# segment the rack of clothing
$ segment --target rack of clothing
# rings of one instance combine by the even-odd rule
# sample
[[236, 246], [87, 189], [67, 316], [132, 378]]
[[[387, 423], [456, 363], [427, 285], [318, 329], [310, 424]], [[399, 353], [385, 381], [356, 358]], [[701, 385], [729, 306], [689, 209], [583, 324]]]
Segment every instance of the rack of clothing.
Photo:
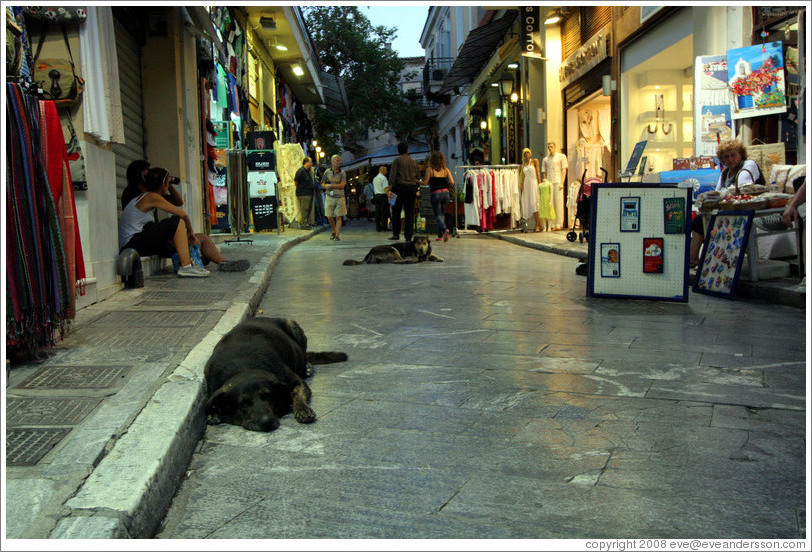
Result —
[[7, 169], [6, 268], [7, 284], [6, 342], [8, 347], [24, 354], [37, 355], [41, 349], [55, 345], [57, 331], [63, 338], [69, 320], [75, 318], [75, 304], [77, 288], [86, 277], [73, 192], [73, 187], [62, 128], [53, 102], [39, 100], [26, 86], [13, 82], [6, 82], [7, 133], [6, 148]]
[[464, 217], [465, 226], [478, 226], [482, 232], [486, 232], [494, 228], [497, 215], [504, 214], [510, 214], [510, 228], [515, 227], [516, 222], [522, 218], [520, 203], [521, 198], [519, 170], [521, 166], [517, 164], [508, 165], [458, 165], [455, 169], [455, 182], [462, 183], [464, 194]]

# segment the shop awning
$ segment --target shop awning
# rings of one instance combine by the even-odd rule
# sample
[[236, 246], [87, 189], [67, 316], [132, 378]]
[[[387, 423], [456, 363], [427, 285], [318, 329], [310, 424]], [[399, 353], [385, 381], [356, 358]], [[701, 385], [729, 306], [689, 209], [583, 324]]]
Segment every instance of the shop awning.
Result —
[[[346, 171], [356, 169], [361, 167], [385, 164], [390, 164], [398, 155], [397, 146], [393, 145], [389, 145], [366, 156], [354, 160], [347, 164], [341, 167]], [[416, 161], [424, 161], [429, 155], [430, 151], [428, 145], [416, 145], [410, 144], [409, 149], [409, 155]]]
[[518, 10], [510, 10], [501, 18], [481, 26], [471, 31], [462, 46], [449, 72], [446, 76], [438, 93], [443, 94], [451, 92], [454, 88], [466, 85], [472, 82], [494, 51], [498, 43], [504, 38], [505, 34], [512, 25], [518, 14]]

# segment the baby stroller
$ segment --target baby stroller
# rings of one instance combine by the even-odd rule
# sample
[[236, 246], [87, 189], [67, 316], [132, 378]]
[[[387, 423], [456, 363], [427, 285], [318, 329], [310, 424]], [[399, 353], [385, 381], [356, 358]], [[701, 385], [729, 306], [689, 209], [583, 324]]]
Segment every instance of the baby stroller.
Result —
[[[572, 230], [566, 234], [567, 241], [574, 242], [577, 235], [580, 244], [589, 239], [589, 229], [591, 212], [590, 201], [592, 189], [592, 185], [602, 182], [598, 177], [586, 178], [586, 169], [582, 175], [581, 182], [576, 203], [576, 212], [575, 219]], [[575, 231], [575, 227], [576, 221], [580, 223], [582, 232], [578, 236]], [[608, 172], [604, 168], [599, 169], [604, 173], [604, 179], [608, 178]]]

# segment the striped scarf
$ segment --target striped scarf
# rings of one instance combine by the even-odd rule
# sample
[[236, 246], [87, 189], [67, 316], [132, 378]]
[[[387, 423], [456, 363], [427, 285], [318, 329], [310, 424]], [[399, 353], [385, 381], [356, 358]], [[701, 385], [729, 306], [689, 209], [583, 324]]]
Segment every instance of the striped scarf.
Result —
[[34, 354], [40, 348], [54, 346], [56, 330], [62, 338], [66, 328], [66, 310], [70, 302], [73, 285], [69, 282], [63, 240], [59, 225], [56, 208], [42, 160], [38, 100], [25, 94], [17, 83], [7, 83], [6, 157], [7, 161], [6, 275], [7, 285], [7, 346], [20, 348]]

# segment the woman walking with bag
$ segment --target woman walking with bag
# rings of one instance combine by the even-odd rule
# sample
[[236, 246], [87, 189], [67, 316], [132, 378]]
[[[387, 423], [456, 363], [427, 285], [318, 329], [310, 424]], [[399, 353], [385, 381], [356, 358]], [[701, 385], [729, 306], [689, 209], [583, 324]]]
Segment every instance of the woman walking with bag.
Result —
[[445, 212], [450, 200], [450, 194], [454, 187], [454, 181], [450, 171], [446, 165], [446, 161], [444, 155], [439, 151], [433, 151], [430, 156], [425, 174], [424, 181], [428, 183], [430, 191], [430, 199], [432, 208], [439, 225], [437, 241], [447, 241], [449, 236], [449, 231], [445, 222]]

